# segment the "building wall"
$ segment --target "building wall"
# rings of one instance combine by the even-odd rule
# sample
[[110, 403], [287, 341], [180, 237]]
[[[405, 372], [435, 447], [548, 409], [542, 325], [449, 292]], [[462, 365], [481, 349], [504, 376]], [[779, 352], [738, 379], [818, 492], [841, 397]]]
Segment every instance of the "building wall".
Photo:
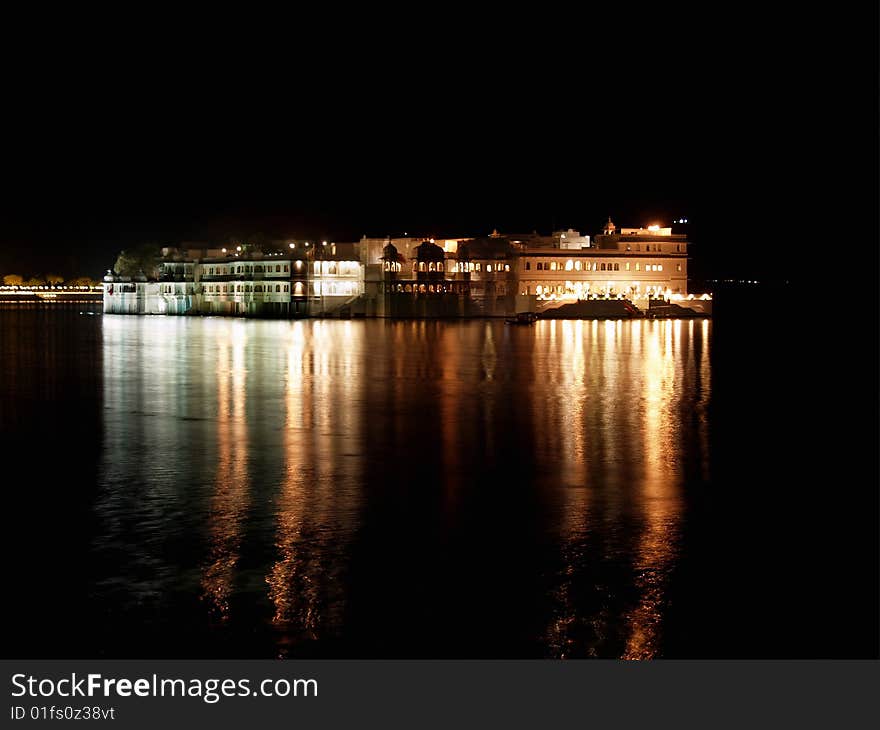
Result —
[[[667, 230], [624, 229], [627, 235], [597, 235], [593, 241], [571, 229], [540, 239], [486, 247], [484, 239], [446, 239], [426, 248], [435, 253], [416, 261], [423, 238], [365, 238], [356, 244], [335, 244], [320, 249], [275, 252], [259, 257], [239, 257], [237, 253], [213, 259], [189, 261], [162, 261], [159, 282], [130, 282], [111, 275], [105, 279], [105, 313], [206, 314], [277, 316], [328, 316], [354, 313], [372, 316], [501, 316], [520, 311], [526, 302], [530, 310], [550, 303], [608, 297], [638, 300], [659, 296], [682, 298], [687, 296], [687, 242], [684, 236], [672, 236]], [[385, 261], [382, 257], [389, 242], [396, 248], [399, 259]], [[460, 250], [460, 242], [473, 241]]]
[[572, 251], [539, 251], [531, 250], [523, 254], [518, 261], [518, 294], [549, 298], [552, 294], [556, 298], [579, 299], [595, 296], [622, 296], [630, 298], [652, 295], [687, 294], [687, 260], [685, 255], [670, 255], [593, 250], [576, 254]]

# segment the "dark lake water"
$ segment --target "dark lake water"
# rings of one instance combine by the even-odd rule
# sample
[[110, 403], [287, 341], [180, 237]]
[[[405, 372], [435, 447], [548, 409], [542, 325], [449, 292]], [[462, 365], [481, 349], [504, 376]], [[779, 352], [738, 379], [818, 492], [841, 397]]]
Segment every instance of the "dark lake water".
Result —
[[812, 425], [817, 406], [794, 373], [803, 362], [796, 336], [715, 321], [543, 321], [529, 328], [492, 321], [250, 321], [213, 318], [90, 316], [75, 311], [12, 308], [0, 311], [3, 382], [0, 423], [7, 452], [7, 514], [13, 518], [7, 600], [13, 610], [9, 646], [19, 656], [198, 657], [581, 657], [876, 656], [876, 586], [867, 571], [876, 567], [872, 485], [835, 467], [835, 447], [852, 442], [838, 435], [819, 440]]

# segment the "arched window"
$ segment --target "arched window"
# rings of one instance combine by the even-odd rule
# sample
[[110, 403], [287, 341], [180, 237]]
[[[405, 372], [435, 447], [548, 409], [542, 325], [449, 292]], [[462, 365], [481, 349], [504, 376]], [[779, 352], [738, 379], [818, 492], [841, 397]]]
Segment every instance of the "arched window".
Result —
[[280, 285], [276, 285], [275, 289], [276, 293], [280, 293], [281, 291], [281, 285], [279, 284]]
[[438, 262], [437, 265], [437, 271], [441, 272], [444, 271], [444, 265], [442, 262]]

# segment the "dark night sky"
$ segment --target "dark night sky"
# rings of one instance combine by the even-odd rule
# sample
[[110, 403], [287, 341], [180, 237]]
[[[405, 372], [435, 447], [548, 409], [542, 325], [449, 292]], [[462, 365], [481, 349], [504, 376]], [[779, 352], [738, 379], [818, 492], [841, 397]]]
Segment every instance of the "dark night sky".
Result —
[[[805, 253], [818, 250], [836, 219], [876, 231], [876, 105], [859, 116], [853, 96], [855, 57], [839, 41], [844, 21], [817, 17], [773, 18], [744, 14], [715, 25], [712, 17], [692, 18], [677, 34], [669, 17], [652, 28], [570, 31], [562, 18], [551, 19], [556, 31], [475, 33], [456, 42], [368, 43], [356, 47], [343, 37], [320, 37], [313, 45], [266, 43], [255, 63], [249, 50], [168, 55], [154, 41], [121, 58], [127, 41], [116, 38], [111, 49], [76, 51], [17, 66], [5, 91], [6, 108], [16, 110], [6, 135], [0, 252], [0, 272], [101, 274], [122, 247], [145, 241], [209, 240], [236, 232], [352, 240], [364, 234], [474, 235], [570, 226], [594, 235], [609, 213], [620, 226], [689, 217], [695, 273], [792, 278], [803, 256], [791, 256], [793, 242]], [[839, 109], [842, 95], [847, 101], [846, 125]]]

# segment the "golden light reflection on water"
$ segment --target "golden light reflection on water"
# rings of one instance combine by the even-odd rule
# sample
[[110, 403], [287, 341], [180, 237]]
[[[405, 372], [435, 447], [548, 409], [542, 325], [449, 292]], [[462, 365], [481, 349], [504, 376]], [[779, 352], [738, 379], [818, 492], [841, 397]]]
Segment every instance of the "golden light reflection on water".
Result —
[[[102, 547], [116, 572], [114, 590], [132, 594], [131, 605], [172, 605], [167, 595], [197, 595], [198, 620], [220, 620], [225, 635], [260, 636], [282, 656], [295, 655], [302, 643], [336, 639], [352, 625], [362, 631], [387, 610], [404, 611], [411, 599], [408, 587], [415, 576], [427, 619], [450, 620], [466, 632], [474, 628], [462, 586], [480, 586], [487, 555], [517, 555], [509, 579], [529, 592], [523, 606], [511, 607], [503, 590], [522, 595], [499, 579], [498, 609], [510, 610], [509, 631], [527, 625], [529, 646], [548, 656], [650, 658], [662, 653], [666, 607], [682, 529], [684, 479], [708, 475], [710, 369], [708, 321], [540, 321], [532, 328], [507, 328], [501, 322], [250, 321], [108, 318], [105, 324], [106, 488], [98, 511], [106, 527]], [[451, 617], [430, 612], [460, 597], [461, 616]], [[415, 542], [426, 560], [398, 560]], [[169, 538], [180, 551], [165, 550]]]
[[681, 340], [681, 323], [678, 319], [646, 322], [644, 356], [644, 380], [645, 402], [644, 415], [645, 455], [641, 485], [643, 513], [643, 527], [635, 555], [635, 583], [641, 595], [638, 604], [626, 617], [629, 632], [622, 659], [651, 659], [657, 654], [669, 571], [673, 565], [678, 547], [682, 504], [679, 491], [680, 483], [674, 461], [676, 451], [677, 421], [674, 413], [676, 376], [675, 352]]
[[563, 485], [562, 522], [560, 529], [562, 540], [561, 551], [564, 565], [560, 582], [553, 591], [554, 609], [544, 637], [548, 655], [564, 659], [576, 644], [573, 634], [578, 618], [576, 603], [572, 596], [577, 565], [583, 558], [583, 545], [590, 522], [590, 485], [587, 470], [589, 425], [588, 421], [587, 342], [584, 329], [596, 324], [579, 320], [563, 320], [558, 324], [561, 331], [561, 347], [557, 356], [560, 368], [560, 403], [564, 406], [558, 414], [562, 424], [559, 434], [560, 452], [566, 454], [562, 475]]
[[[708, 359], [705, 345], [698, 360], [685, 357], [683, 341], [693, 347], [692, 322], [672, 321], [632, 322], [565, 321], [550, 323], [544, 336], [536, 339], [536, 377], [553, 372], [558, 376], [534, 390], [535, 440], [543, 442], [546, 423], [560, 424], [547, 446], [565, 460], [560, 466], [559, 545], [560, 566], [551, 595], [553, 607], [544, 637], [548, 657], [606, 656], [620, 635], [620, 657], [627, 659], [647, 659], [658, 655], [669, 579], [677, 557], [682, 515], [679, 411], [704, 408], [708, 400]], [[595, 574], [628, 571], [626, 593], [610, 578], [585, 586], [585, 565]], [[682, 381], [695, 379], [699, 371], [703, 381], [693, 404], [681, 402], [691, 391], [680, 386]], [[585, 594], [594, 609], [584, 611]], [[709, 454], [701, 453], [703, 471]], [[703, 341], [709, 339], [706, 322], [703, 331]]]
[[302, 426], [305, 400], [303, 366], [305, 353], [304, 324], [296, 321], [292, 327], [286, 350], [287, 360], [285, 390], [285, 437], [284, 441], [285, 471], [277, 504], [277, 526], [275, 543], [279, 556], [266, 578], [270, 599], [274, 607], [273, 623], [281, 625], [297, 621], [304, 631], [313, 635], [318, 624], [317, 605], [315, 587], [306, 572], [307, 559], [301, 554], [309, 472], [308, 465], [309, 452], [297, 437], [297, 432]]
[[358, 365], [363, 356], [363, 328], [352, 328], [350, 322], [328, 327], [326, 323], [293, 322], [286, 342], [283, 437], [284, 470], [274, 510], [276, 523], [275, 546], [277, 557], [265, 577], [273, 613], [271, 621], [279, 630], [279, 657], [287, 656], [295, 640], [316, 640], [340, 628], [344, 600], [337, 558], [351, 538], [360, 495], [359, 466], [346, 458], [349, 453], [360, 449], [360, 419], [353, 405], [359, 388]]
[[233, 590], [242, 534], [242, 521], [246, 517], [250, 502], [247, 470], [248, 446], [246, 403], [246, 375], [245, 350], [247, 339], [243, 322], [230, 322], [229, 337], [218, 336], [216, 376], [217, 388], [217, 467], [213, 494], [210, 499], [208, 510], [209, 554], [201, 576], [202, 596], [211, 606], [212, 616], [226, 622], [230, 616], [230, 596]]

